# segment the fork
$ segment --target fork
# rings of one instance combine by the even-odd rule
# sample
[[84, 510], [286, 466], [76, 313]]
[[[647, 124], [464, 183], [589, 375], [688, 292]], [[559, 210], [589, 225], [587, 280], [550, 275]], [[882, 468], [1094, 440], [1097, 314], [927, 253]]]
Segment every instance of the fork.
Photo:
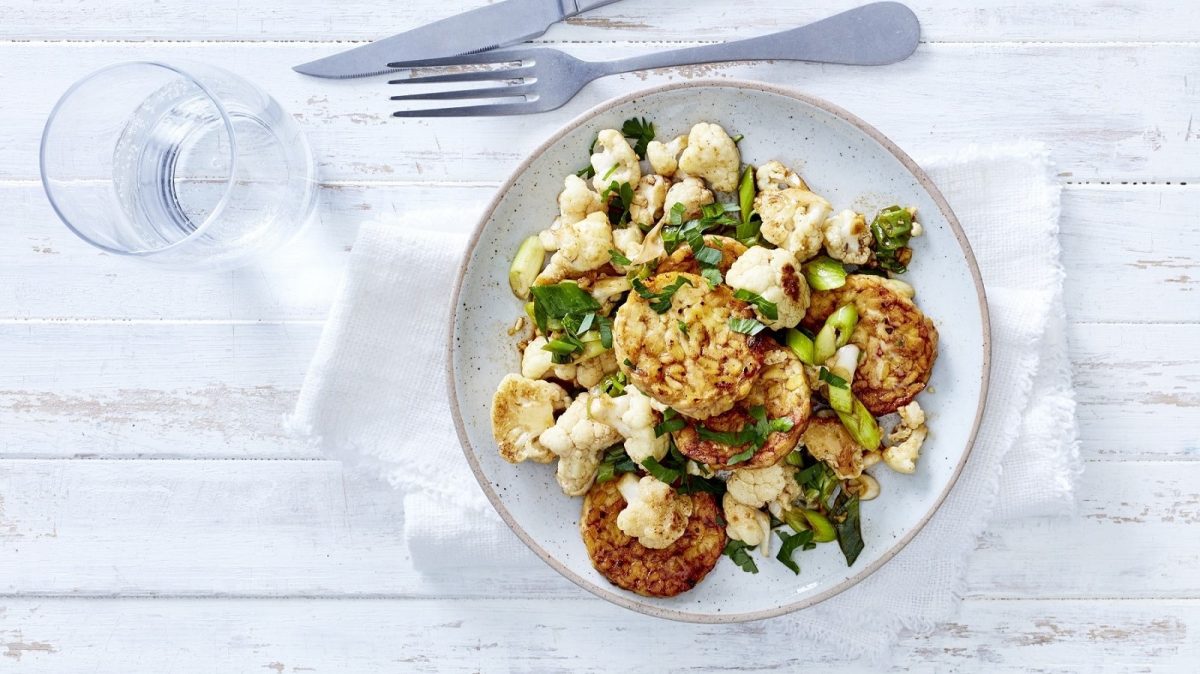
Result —
[[878, 2], [859, 7], [795, 29], [737, 41], [659, 52], [606, 62], [583, 61], [558, 50], [538, 47], [500, 50], [459, 56], [388, 64], [392, 68], [414, 68], [461, 66], [497, 66], [489, 70], [476, 70], [390, 80], [389, 84], [416, 84], [501, 82], [500, 86], [446, 90], [391, 96], [394, 101], [500, 100], [496, 103], [429, 109], [401, 110], [392, 114], [397, 117], [440, 117], [518, 115], [555, 110], [569, 101], [585, 85], [598, 78], [620, 73], [674, 66], [733, 61], [788, 60], [853, 65], [884, 65], [904, 60], [916, 50], [920, 33], [919, 21], [909, 8], [897, 2]]

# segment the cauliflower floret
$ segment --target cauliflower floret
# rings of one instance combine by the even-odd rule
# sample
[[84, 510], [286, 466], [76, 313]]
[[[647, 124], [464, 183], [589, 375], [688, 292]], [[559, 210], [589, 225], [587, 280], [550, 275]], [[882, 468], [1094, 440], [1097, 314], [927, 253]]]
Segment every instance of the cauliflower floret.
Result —
[[613, 230], [613, 242], [616, 249], [632, 261], [636, 259], [642, 251], [642, 245], [644, 240], [644, 236], [639, 227], [634, 226]]
[[761, 308], [755, 305], [754, 309], [760, 320], [771, 329], [775, 330], [795, 327], [804, 317], [810, 302], [810, 291], [799, 262], [792, 253], [784, 249], [769, 249], [759, 246], [752, 246], [732, 264], [725, 277], [726, 283], [733, 288], [748, 290], [775, 304], [776, 308], [776, 318], [771, 320], [763, 314]]
[[811, 192], [798, 188], [789, 188], [782, 190], [768, 190], [759, 192], [754, 201], [755, 209], [762, 219], [761, 233], [766, 240], [792, 252], [799, 261], [806, 261], [820, 252], [824, 238], [824, 223], [831, 210], [830, 204], [823, 198]]
[[619, 529], [627, 535], [636, 538], [643, 546], [653, 549], [667, 548], [683, 535], [694, 506], [690, 498], [680, 496], [668, 485], [650, 476], [643, 477], [639, 480], [635, 475], [627, 473], [618, 481], [618, 488], [627, 505], [617, 516], [616, 523]]
[[750, 468], [735, 469], [727, 481], [727, 493], [739, 502], [750, 507], [758, 508], [775, 499], [785, 490], [788, 474], [780, 464], [766, 467], [754, 469]]
[[682, 135], [664, 144], [658, 141], [652, 141], [648, 144], [646, 154], [653, 172], [666, 177], [674, 176], [678, 168], [678, 159], [680, 155], [688, 146], [688, 136]]
[[491, 416], [493, 435], [502, 458], [512, 463], [530, 460], [541, 463], [547, 463], [553, 460], [554, 454], [540, 442], [539, 436], [554, 425], [554, 411], [564, 409], [569, 401], [568, 393], [556, 384], [534, 380], [510, 373], [501, 382], [493, 398]]
[[767, 513], [739, 502], [727, 492], [722, 498], [722, 508], [727, 525], [726, 532], [729, 537], [741, 541], [747, 545], [753, 547], [769, 543], [770, 529], [770, 518]]
[[613, 233], [606, 214], [602, 212], [594, 212], [579, 222], [561, 226], [557, 234], [558, 249], [551, 258], [549, 264], [534, 281], [536, 285], [546, 285], [556, 283], [566, 278], [573, 278], [585, 272], [602, 267], [610, 261], [609, 251], [613, 246]]
[[701, 213], [701, 207], [714, 202], [714, 196], [711, 190], [707, 189], [702, 181], [696, 178], [689, 177], [672, 185], [667, 192], [664, 203], [664, 222], [669, 216], [670, 212], [676, 204], [684, 204], [684, 220], [698, 217]]
[[545, 251], [556, 251], [559, 247], [559, 237], [563, 227], [580, 221], [592, 213], [602, 210], [599, 194], [592, 190], [586, 181], [574, 174], [565, 177], [563, 190], [558, 197], [560, 215], [548, 229], [541, 231], [538, 236]]
[[873, 238], [864, 216], [852, 210], [846, 209], [827, 219], [824, 225], [824, 235], [825, 249], [831, 257], [852, 264], [865, 264], [871, 259]]
[[759, 191], [780, 190], [791, 188], [797, 188], [808, 191], [808, 187], [801, 177], [778, 161], [773, 160], [759, 167], [756, 172], [756, 182]]
[[[634, 386], [630, 385], [625, 388], [625, 394], [614, 398], [600, 395], [593, 396], [591, 412], [593, 418], [617, 429], [625, 440], [624, 445], [627, 453], [632, 460], [640, 465], [645, 459], [652, 456], [657, 460], [663, 460], [668, 450], [669, 435], [665, 434], [656, 437], [654, 429], [661, 419], [660, 414], [655, 410], [651, 399]], [[615, 355], [613, 361], [615, 366]]]
[[853, 438], [838, 419], [830, 417], [818, 417], [811, 420], [802, 437], [802, 441], [812, 456], [828, 465], [840, 479], [852, 479], [861, 475], [864, 465], [864, 450]]
[[595, 172], [592, 183], [596, 190], [602, 191], [613, 182], [636, 185], [642, 176], [638, 157], [621, 132], [613, 129], [606, 129], [599, 132], [595, 145], [600, 150], [591, 155], [590, 163]]
[[664, 203], [668, 190], [668, 181], [663, 177], [656, 175], [647, 175], [642, 177], [634, 191], [634, 195], [630, 208], [630, 218], [633, 223], [648, 227], [652, 226], [661, 218], [664, 208]]
[[737, 189], [741, 162], [737, 145], [720, 125], [709, 123], [699, 123], [693, 126], [688, 136], [687, 147], [678, 158], [678, 169], [689, 175], [702, 177], [707, 180], [713, 190], [721, 192], [731, 192]]
[[784, 488], [774, 499], [767, 503], [768, 511], [777, 518], [782, 519], [784, 511], [794, 509], [794, 502], [803, 496], [803, 490], [794, 477], [797, 470], [786, 465], [781, 465], [785, 473], [785, 479]]
[[888, 436], [890, 446], [883, 449], [882, 454], [883, 461], [892, 469], [898, 472], [909, 474], [915, 472], [920, 450], [928, 434], [928, 430], [925, 424], [925, 415], [916, 400], [898, 409], [901, 421]]
[[609, 349], [599, 355], [576, 364], [575, 367], [574, 380], [577, 385], [584, 388], [590, 388], [598, 384], [607, 376], [619, 370], [614, 350]]
[[548, 342], [547, 337], [537, 337], [528, 343], [523, 352], [521, 362], [521, 375], [528, 379], [541, 379], [554, 369], [553, 354], [543, 348]]
[[584, 495], [588, 490], [594, 479], [605, 449], [620, 441], [620, 435], [614, 428], [590, 419], [588, 412], [591, 395], [585, 391], [579, 395], [551, 427], [542, 432], [538, 439], [543, 446], [559, 457], [557, 479], [565, 494], [572, 496]]

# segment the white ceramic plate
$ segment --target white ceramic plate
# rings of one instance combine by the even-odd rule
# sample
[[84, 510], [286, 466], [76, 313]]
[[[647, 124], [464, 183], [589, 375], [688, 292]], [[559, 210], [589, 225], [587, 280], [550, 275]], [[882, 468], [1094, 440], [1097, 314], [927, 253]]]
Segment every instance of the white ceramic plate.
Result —
[[[916, 534], [944, 499], [968, 455], [985, 399], [988, 375], [989, 333], [983, 287], [967, 241], [946, 202], [924, 173], [882, 134], [840, 108], [796, 92], [758, 83], [721, 80], [684, 82], [653, 88], [602, 104], [569, 124], [533, 153], [504, 184], [476, 230], [456, 288], [448, 360], [451, 406], [467, 459], [489, 499], [518, 536], [551, 566], [585, 589], [622, 606], [656, 616], [700, 622], [740, 621], [769, 617], [806, 607], [840, 592], [880, 567]], [[582, 499], [564, 497], [554, 479], [554, 465], [508, 464], [499, 457], [490, 429], [490, 399], [505, 373], [519, 371], [519, 356], [507, 329], [524, 310], [507, 287], [507, 267], [521, 240], [550, 225], [557, 214], [556, 198], [566, 176], [586, 164], [589, 144], [600, 129], [620, 127], [623, 120], [641, 115], [655, 122], [659, 137], [674, 137], [701, 121], [720, 123], [730, 134], [745, 134], [740, 144], [743, 161], [757, 165], [775, 158], [794, 168], [837, 209], [849, 207], [868, 214], [893, 203], [918, 206], [926, 234], [914, 242], [914, 262], [905, 278], [917, 288], [917, 301], [940, 330], [939, 354], [928, 390], [919, 397], [931, 429], [915, 475], [898, 475], [881, 466], [873, 470], [883, 494], [862, 506], [864, 551], [850, 569], [835, 544], [796, 554], [803, 573], [797, 576], [772, 558], [760, 558], [758, 575], [749, 575], [724, 558], [698, 587], [672, 599], [645, 598], [615, 587], [593, 569], [577, 529]]]

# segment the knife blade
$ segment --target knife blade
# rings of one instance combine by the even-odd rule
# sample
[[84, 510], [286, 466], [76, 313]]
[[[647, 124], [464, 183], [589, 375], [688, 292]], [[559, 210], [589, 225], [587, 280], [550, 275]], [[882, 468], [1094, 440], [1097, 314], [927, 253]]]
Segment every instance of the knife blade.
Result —
[[455, 56], [483, 51], [524, 41], [541, 35], [553, 24], [563, 19], [618, 0], [506, 0], [450, 17], [365, 45], [294, 67], [298, 73], [325, 78], [350, 78], [394, 72], [387, 64], [415, 60]]

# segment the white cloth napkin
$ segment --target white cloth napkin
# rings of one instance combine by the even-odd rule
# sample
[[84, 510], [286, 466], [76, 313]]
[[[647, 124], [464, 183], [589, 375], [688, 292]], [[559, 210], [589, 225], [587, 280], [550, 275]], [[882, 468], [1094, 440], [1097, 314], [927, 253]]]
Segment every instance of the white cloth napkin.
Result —
[[[931, 158], [922, 164], [943, 191], [967, 233], [981, 268], [989, 301], [993, 346], [989, 401], [972, 455], [952, 493], [922, 532], [888, 564], [853, 588], [812, 608], [774, 620], [773, 629], [805, 637], [805, 644], [826, 644], [832, 656], [883, 656], [903, 631], [923, 633], [952, 615], [962, 590], [965, 561], [987, 524], [1004, 518], [1070, 513], [1079, 465], [1073, 395], [1067, 358], [1058, 233], [1059, 194], [1044, 147], [1031, 143], [985, 148], [970, 147], [954, 156]], [[466, 238], [420, 230], [421, 224], [454, 217], [472, 221], [475, 214], [457, 214], [411, 214], [397, 222], [365, 224], [354, 247], [344, 290], [333, 308], [290, 424], [320, 444], [329, 455], [388, 481], [403, 493], [406, 535], [415, 566], [434, 575], [451, 563], [477, 564], [482, 549], [489, 564], [536, 564], [535, 559], [502, 524], [476, 484], [461, 454], [446, 402], [442, 349], [448, 309], [445, 290], [452, 285]], [[460, 554], [469, 539], [472, 554]]]

